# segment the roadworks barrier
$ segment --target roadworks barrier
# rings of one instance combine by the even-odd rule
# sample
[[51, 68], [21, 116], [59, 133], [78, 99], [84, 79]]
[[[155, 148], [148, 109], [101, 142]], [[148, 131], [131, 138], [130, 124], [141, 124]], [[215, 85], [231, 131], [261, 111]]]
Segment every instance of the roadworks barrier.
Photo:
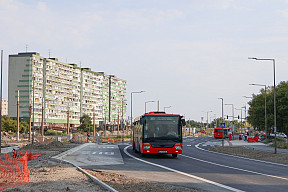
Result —
[[0, 191], [4, 190], [4, 189], [16, 187], [24, 184], [28, 182], [29, 182], [30, 171], [28, 168], [28, 161], [37, 159], [37, 158], [42, 155], [38, 154], [34, 155], [30, 153], [31, 154], [27, 154], [27, 151], [18, 151], [20, 152], [16, 152], [5, 154], [1, 154], [0, 157]]
[[259, 136], [254, 136], [253, 138], [251, 137], [248, 138], [248, 142], [258, 142], [259, 140]]

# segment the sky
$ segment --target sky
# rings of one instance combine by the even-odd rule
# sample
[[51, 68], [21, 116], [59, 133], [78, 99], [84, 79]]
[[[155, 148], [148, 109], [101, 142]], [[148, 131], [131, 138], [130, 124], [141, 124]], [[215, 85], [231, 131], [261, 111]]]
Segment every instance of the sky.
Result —
[[[252, 83], [264, 84], [268, 86], [273, 86], [273, 65], [271, 61], [262, 61], [248, 60], [248, 57], [271, 58], [276, 59], [276, 83], [287, 81], [288, 63], [288, 0], [176, 0], [80, 0], [51, 0], [47, 1], [25, 0], [0, 0], [0, 49], [4, 51], [3, 80], [3, 98], [8, 98], [8, 55], [26, 51], [26, 46], [28, 52], [36, 52], [45, 57], [54, 57], [63, 62], [75, 63], [82, 67], [90, 68], [94, 71], [101, 71], [118, 77], [127, 80], [127, 117], [131, 112], [131, 92], [146, 91], [140, 94], [133, 94], [133, 117], [143, 115], [146, 101], [159, 101], [161, 111], [165, 109], [167, 113], [171, 113], [184, 115], [186, 120], [207, 121], [207, 111], [213, 111], [208, 113], [208, 120], [221, 117], [221, 102], [220, 97], [224, 99], [224, 104], [232, 104], [238, 109], [246, 105], [249, 100], [243, 96], [251, 97], [252, 94], [259, 94], [261, 87], [248, 85]], [[157, 111], [157, 102], [146, 103], [147, 111]], [[224, 105], [224, 115], [232, 116], [232, 105]], [[240, 115], [240, 110], [234, 110], [234, 116]]]

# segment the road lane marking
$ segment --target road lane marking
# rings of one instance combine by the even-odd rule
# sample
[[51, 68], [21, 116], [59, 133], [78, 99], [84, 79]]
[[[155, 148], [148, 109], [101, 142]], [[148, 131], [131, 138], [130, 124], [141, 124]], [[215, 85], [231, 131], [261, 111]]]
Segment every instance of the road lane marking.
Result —
[[94, 152], [91, 154], [96, 154], [98, 152]]
[[124, 149], [125, 154], [139, 161], [155, 166], [168, 170], [173, 172], [187, 176], [204, 182], [212, 184], [225, 189], [237, 192], [244, 192], [244, 191], [234, 188], [218, 183], [213, 181], [209, 180], [193, 175], [183, 172], [177, 170], [164, 166], [146, 161], [142, 159], [138, 158], [134, 156], [129, 153], [128, 154], [127, 148], [131, 146], [130, 144], [128, 147], [127, 145]]
[[267, 174], [262, 173], [253, 171], [251, 171], [239, 168], [228, 166], [216, 163], [211, 162], [204, 160], [203, 160], [196, 158], [181, 154], [180, 154], [181, 156], [192, 159], [206, 163], [219, 166], [223, 167], [237, 170], [250, 173], [266, 176], [279, 179], [286, 180], [288, 181], [288, 178], [281, 177]]
[[277, 163], [265, 161], [261, 160], [253, 159], [245, 157], [238, 156], [222, 153], [216, 152], [207, 150], [199, 147], [200, 144], [203, 144], [201, 143], [199, 143], [196, 145], [195, 146], [197, 149], [212, 153], [223, 155], [229, 156], [237, 158], [249, 160], [253, 161], [260, 162], [268, 164], [272, 164], [275, 165], [288, 167], [288, 165]]

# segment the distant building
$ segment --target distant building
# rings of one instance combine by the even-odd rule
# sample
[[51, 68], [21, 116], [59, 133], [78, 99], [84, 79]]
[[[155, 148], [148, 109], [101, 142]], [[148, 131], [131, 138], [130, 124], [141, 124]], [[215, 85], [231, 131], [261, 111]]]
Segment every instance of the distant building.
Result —
[[8, 99], [2, 99], [2, 116], [6, 115], [7, 117], [8, 113]]
[[20, 119], [29, 119], [29, 106], [31, 106], [33, 115], [33, 105], [34, 107], [34, 118], [32, 117], [32, 122], [35, 122], [35, 125], [40, 125], [42, 120], [42, 102], [43, 104], [43, 114], [45, 121], [45, 126], [53, 127], [57, 126], [66, 128], [68, 120], [68, 113], [70, 127], [74, 127], [80, 125], [80, 117], [84, 114], [88, 114], [93, 120], [93, 114], [95, 114], [95, 121], [97, 124], [106, 120], [106, 123], [113, 123], [118, 117], [119, 109], [122, 109], [122, 105], [121, 101], [124, 101], [123, 110], [124, 118], [126, 115], [126, 81], [113, 76], [108, 75], [102, 72], [95, 72], [88, 68], [81, 68], [74, 64], [69, 64], [61, 62], [56, 58], [45, 58], [35, 52], [19, 53], [16, 55], [9, 55], [9, 72], [8, 93], [9, 105], [8, 112], [10, 117], [17, 117], [17, 94], [19, 89], [19, 97]]

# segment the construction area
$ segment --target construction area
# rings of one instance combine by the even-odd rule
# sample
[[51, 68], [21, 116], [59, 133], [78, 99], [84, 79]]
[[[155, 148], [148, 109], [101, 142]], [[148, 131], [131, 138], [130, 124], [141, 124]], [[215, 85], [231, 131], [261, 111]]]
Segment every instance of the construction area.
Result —
[[[12, 136], [6, 133], [2, 133], [2, 141], [6, 141], [2, 152], [6, 149], [12, 150], [10, 153], [1, 154], [0, 162], [0, 191], [26, 191], [43, 191], [47, 192], [62, 191], [107, 191], [107, 190], [93, 181], [85, 174], [72, 165], [71, 164], [59, 161], [55, 161], [52, 157], [87, 142], [87, 137], [83, 134], [75, 134], [72, 139], [68, 140], [67, 137], [49, 137], [45, 136], [45, 142], [41, 142], [41, 137], [35, 137], [35, 141], [34, 144], [29, 143], [27, 139], [21, 139], [20, 141], [16, 141]], [[156, 187], [159, 192], [170, 191], [198, 191], [189, 189], [183, 187], [148, 181], [107, 172], [90, 170], [85, 170], [90, 174], [117, 190], [130, 192], [135, 191], [153, 191]], [[117, 142], [123, 143], [120, 139], [107, 139], [100, 142], [118, 143]], [[23, 163], [28, 165], [24, 168], [20, 168], [22, 163], [25, 158], [28, 160]], [[89, 138], [94, 142], [98, 142], [96, 138]], [[7, 154], [10, 158], [9, 163], [7, 163]], [[24, 169], [26, 170], [21, 172], [20, 169]], [[23, 138], [22, 134], [19, 138]], [[16, 152], [12, 152], [14, 148]]]
[[[15, 137], [5, 132], [2, 132], [2, 152], [0, 155], [0, 191], [29, 191], [33, 192], [38, 191], [52, 192], [57, 191], [107, 191], [103, 186], [95, 182], [78, 168], [71, 164], [63, 161], [57, 161], [53, 157], [85, 143], [114, 144], [128, 144], [130, 140], [127, 136], [119, 139], [109, 132], [110, 137], [105, 137], [103, 140], [98, 137], [90, 137], [88, 141], [85, 133], [78, 133], [71, 136], [45, 136], [44, 142], [42, 142], [42, 136], [35, 136], [33, 144], [29, 142], [25, 135], [21, 134], [18, 142]], [[157, 191], [200, 191], [202, 190], [192, 189], [174, 185], [170, 185], [165, 183], [153, 182], [110, 172], [89, 169], [85, 171], [118, 191], [125, 191], [129, 192], [136, 191], [154, 191], [157, 187]], [[263, 151], [259, 151], [253, 148], [241, 147], [228, 147], [213, 147], [209, 150], [257, 159], [287, 164], [288, 154], [283, 154], [273, 155], [273, 152]], [[235, 139], [234, 143], [240, 142]]]

